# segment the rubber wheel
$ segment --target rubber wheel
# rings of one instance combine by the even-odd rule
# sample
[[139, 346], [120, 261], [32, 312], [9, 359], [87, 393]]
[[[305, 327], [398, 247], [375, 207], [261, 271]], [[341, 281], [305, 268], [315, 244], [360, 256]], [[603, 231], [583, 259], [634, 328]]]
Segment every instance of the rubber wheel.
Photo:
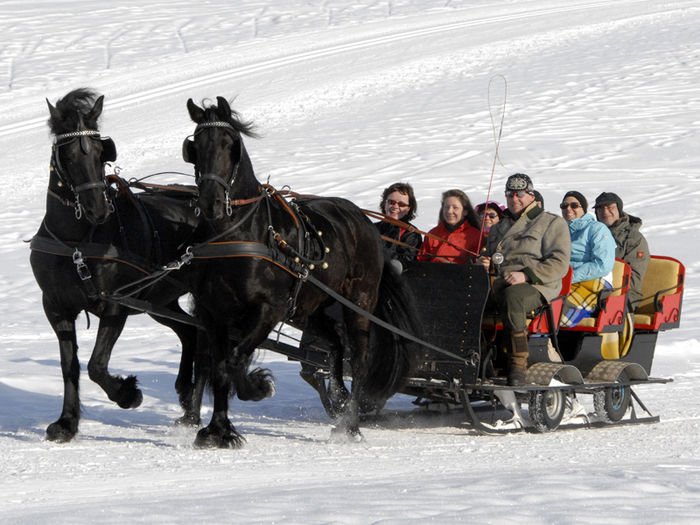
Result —
[[[631, 403], [631, 392], [629, 386], [620, 386], [618, 387], [607, 387], [594, 393], [594, 408], [597, 415], [607, 422], [618, 422], [624, 417]], [[628, 375], [624, 372], [618, 378], [617, 382], [624, 382], [628, 381]]]
[[549, 389], [551, 390], [531, 391], [528, 406], [530, 417], [537, 431], [542, 433], [555, 430], [560, 424], [566, 409], [566, 391], [562, 389]]

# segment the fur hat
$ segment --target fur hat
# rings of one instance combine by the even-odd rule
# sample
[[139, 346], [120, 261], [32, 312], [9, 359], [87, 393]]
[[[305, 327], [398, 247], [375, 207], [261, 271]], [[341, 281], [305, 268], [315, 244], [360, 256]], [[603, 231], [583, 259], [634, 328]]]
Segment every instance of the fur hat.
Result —
[[534, 190], [534, 186], [529, 176], [525, 174], [520, 173], [516, 173], [508, 177], [505, 188], [506, 191], [515, 191], [524, 190], [531, 194]]
[[612, 192], [603, 192], [596, 198], [594, 208], [602, 207], [613, 203], [617, 204], [618, 212], [620, 216], [622, 216], [623, 210], [623, 203], [621, 198], [616, 194]]
[[573, 190], [568, 192], [563, 196], [562, 202], [568, 197], [572, 197], [576, 199], [580, 204], [583, 208], [584, 214], [587, 213], [588, 208], [588, 204], [587, 200], [584, 195], [577, 191]]

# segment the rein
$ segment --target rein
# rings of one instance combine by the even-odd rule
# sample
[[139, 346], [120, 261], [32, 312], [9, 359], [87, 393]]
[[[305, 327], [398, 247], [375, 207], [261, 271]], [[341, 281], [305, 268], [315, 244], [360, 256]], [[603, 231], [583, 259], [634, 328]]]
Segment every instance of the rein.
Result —
[[[398, 226], [408, 231], [418, 233], [424, 236], [448, 245], [462, 252], [472, 256], [478, 256], [478, 254], [467, 249], [456, 245], [447, 240], [433, 234], [418, 229], [406, 223], [388, 216], [379, 212], [371, 211], [373, 210], [362, 209], [363, 212], [369, 217], [394, 225]], [[399, 245], [403, 245], [406, 243], [401, 243], [400, 241], [382, 236], [383, 239]], [[413, 249], [415, 248], [405, 245]]]

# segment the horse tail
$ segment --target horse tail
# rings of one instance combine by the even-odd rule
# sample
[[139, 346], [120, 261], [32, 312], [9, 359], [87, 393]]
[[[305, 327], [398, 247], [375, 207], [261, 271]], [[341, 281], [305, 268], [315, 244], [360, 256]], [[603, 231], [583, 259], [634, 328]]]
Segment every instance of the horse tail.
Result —
[[[368, 361], [368, 371], [365, 392], [377, 409], [381, 407], [387, 399], [400, 390], [415, 368], [421, 346], [376, 324], [372, 323], [370, 331], [370, 353]], [[417, 337], [422, 338], [421, 324], [415, 305], [413, 295], [405, 280], [391, 268], [388, 257], [385, 262], [381, 280], [379, 286], [378, 300], [374, 315], [399, 329]]]

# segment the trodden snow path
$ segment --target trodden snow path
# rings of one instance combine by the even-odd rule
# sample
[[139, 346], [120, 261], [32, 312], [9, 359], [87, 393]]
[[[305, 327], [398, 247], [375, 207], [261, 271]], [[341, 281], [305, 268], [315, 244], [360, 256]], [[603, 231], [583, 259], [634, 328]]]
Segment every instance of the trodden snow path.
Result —
[[[104, 3], [69, 0], [60, 3], [7, 1], [0, 6], [0, 28], [7, 42], [0, 54], [6, 77], [0, 89], [0, 136], [3, 165], [0, 188], [0, 324], [3, 341], [0, 365], [0, 514], [6, 523], [177, 522], [392, 523], [477, 521], [487, 523], [694, 523], [700, 507], [699, 403], [700, 353], [696, 283], [700, 180], [699, 126], [700, 120], [700, 7], [697, 2], [431, 1], [255, 1], [190, 3], [179, 1]], [[298, 376], [299, 366], [267, 351], [259, 360], [275, 372], [278, 395], [261, 403], [232, 402], [232, 419], [249, 441], [243, 450], [193, 450], [194, 430], [173, 427], [180, 412], [173, 386], [180, 353], [174, 335], [142, 316], [130, 319], [113, 355], [112, 372], [139, 375], [145, 401], [137, 410], [121, 411], [82, 373], [83, 417], [78, 438], [65, 446], [44, 441], [45, 427], [60, 414], [62, 388], [57, 343], [43, 315], [24, 240], [32, 236], [43, 214], [50, 147], [45, 96], [53, 102], [72, 88], [91, 85], [106, 95], [103, 133], [114, 137], [126, 178], [167, 170], [192, 172], [179, 158], [181, 142], [194, 128], [184, 108], [187, 98], [226, 96], [244, 117], [255, 120], [264, 138], [246, 143], [260, 178], [301, 191], [348, 197], [362, 207], [376, 209], [381, 189], [397, 179], [412, 182], [419, 196], [418, 226], [428, 230], [436, 221], [441, 190], [459, 186], [478, 203], [486, 197], [495, 148], [490, 109], [499, 120], [505, 88], [496, 75], [507, 78], [506, 115], [492, 198], [501, 199], [504, 177], [519, 169], [531, 174], [551, 211], [569, 188], [581, 190], [591, 201], [603, 189], [619, 192], [629, 212], [641, 216], [653, 252], [681, 258], [688, 270], [682, 329], [661, 334], [653, 374], [675, 379], [670, 385], [639, 388], [643, 401], [662, 418], [659, 425], [489, 437], [473, 436], [459, 414], [429, 415], [414, 411], [410, 399], [398, 396], [390, 401], [386, 418], [364, 426], [365, 442], [354, 447], [327, 442], [331, 427], [315, 393]], [[96, 331], [80, 320], [81, 361], [86, 364]]]

